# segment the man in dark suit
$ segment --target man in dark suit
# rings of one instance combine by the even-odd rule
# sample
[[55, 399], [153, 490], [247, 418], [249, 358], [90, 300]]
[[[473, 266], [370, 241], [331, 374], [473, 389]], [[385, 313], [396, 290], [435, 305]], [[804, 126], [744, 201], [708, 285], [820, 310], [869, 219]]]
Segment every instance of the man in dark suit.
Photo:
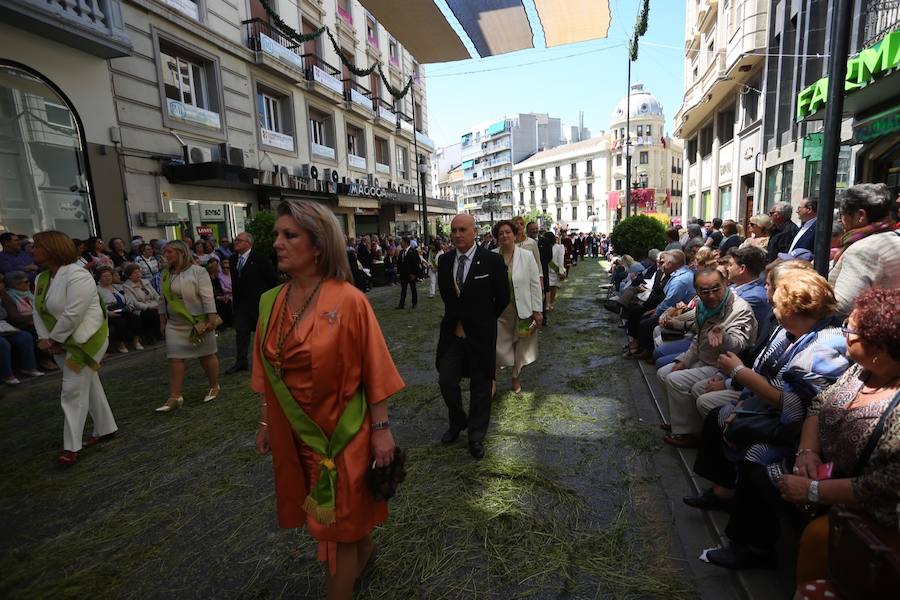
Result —
[[[440, 389], [449, 412], [449, 428], [442, 437], [441, 442], [447, 444], [454, 442], [463, 429], [468, 429], [469, 450], [473, 457], [481, 459], [484, 455], [484, 438], [489, 424], [493, 384], [496, 374], [497, 320], [509, 303], [510, 295], [507, 269], [501, 257], [475, 244], [476, 222], [470, 214], [458, 214], [451, 223], [451, 240], [456, 250], [441, 255], [438, 265], [438, 284], [445, 311], [441, 323], [436, 358]], [[463, 377], [470, 378], [470, 403], [468, 417], [463, 409], [460, 382]]]
[[817, 201], [806, 197], [797, 208], [797, 213], [802, 225], [795, 234], [786, 252], [778, 254], [778, 258], [782, 260], [790, 260], [796, 258], [812, 261], [815, 239], [816, 217], [817, 211]]
[[769, 216], [772, 222], [772, 228], [767, 248], [767, 261], [771, 262], [778, 258], [779, 253], [786, 253], [799, 229], [791, 219], [793, 208], [789, 202], [778, 202], [769, 210]]
[[416, 249], [410, 247], [410, 238], [405, 236], [401, 240], [401, 249], [398, 259], [397, 269], [399, 281], [401, 286], [401, 293], [399, 303], [396, 309], [404, 309], [407, 291], [407, 285], [411, 290], [412, 308], [415, 308], [417, 304], [417, 289], [416, 284], [419, 272], [420, 264], [420, 258]]
[[363, 236], [360, 241], [356, 249], [357, 257], [363, 268], [372, 270], [373, 260], [370, 250], [370, 240], [369, 236]]
[[252, 332], [256, 329], [260, 296], [277, 284], [278, 276], [271, 262], [264, 256], [252, 250], [253, 238], [248, 232], [242, 232], [235, 237], [233, 244], [234, 251], [231, 258], [234, 322], [236, 334], [236, 350], [235, 363], [226, 370], [227, 375], [249, 369], [248, 353]]

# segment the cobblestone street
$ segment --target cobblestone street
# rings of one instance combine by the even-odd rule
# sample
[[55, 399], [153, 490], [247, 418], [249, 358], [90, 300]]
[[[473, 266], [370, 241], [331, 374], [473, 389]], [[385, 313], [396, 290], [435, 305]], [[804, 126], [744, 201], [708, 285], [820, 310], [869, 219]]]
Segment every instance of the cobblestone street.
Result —
[[[620, 357], [621, 335], [594, 298], [605, 273], [594, 260], [581, 263], [561, 291], [548, 327], [540, 332], [540, 359], [523, 371], [523, 395], [512, 395], [506, 374], [499, 379], [485, 459], [475, 462], [466, 451], [465, 437], [447, 448], [437, 442], [447, 423], [433, 362], [442, 301], [428, 298], [423, 284], [416, 310], [395, 311], [398, 288], [379, 288], [369, 294], [407, 388], [389, 401], [397, 444], [409, 450], [407, 479], [392, 504], [388, 523], [374, 533], [381, 553], [362, 583], [361, 598], [691, 598], [697, 595], [675, 539], [669, 509], [653, 464], [659, 445], [656, 427], [637, 418], [636, 405], [649, 402], [638, 369]], [[59, 375], [49, 376], [8, 393], [1, 403], [3, 468], [0, 478], [0, 567], [3, 597], [255, 597], [323, 598], [325, 577], [307, 533], [277, 529], [270, 458], [257, 456], [253, 445], [258, 410], [245, 373], [223, 377], [223, 394], [214, 403], [200, 404], [206, 383], [196, 362], [189, 367], [184, 409], [168, 415], [152, 412], [166, 398], [165, 349], [157, 348], [113, 358], [101, 373], [120, 431], [112, 441], [84, 450], [82, 460], [68, 470], [56, 466], [62, 423], [58, 400]], [[230, 333], [218, 338], [223, 367], [231, 364], [233, 337]]]

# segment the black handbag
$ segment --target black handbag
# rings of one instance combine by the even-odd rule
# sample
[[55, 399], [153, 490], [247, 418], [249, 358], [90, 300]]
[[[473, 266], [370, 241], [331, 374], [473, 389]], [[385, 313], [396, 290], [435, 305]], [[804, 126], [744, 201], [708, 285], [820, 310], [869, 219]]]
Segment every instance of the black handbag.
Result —
[[794, 445], [798, 439], [802, 428], [802, 421], [786, 425], [781, 423], [780, 414], [774, 412], [770, 413], [761, 411], [746, 411], [737, 408], [734, 413], [734, 418], [730, 423], [726, 423], [723, 429], [723, 436], [726, 441], [737, 447], [745, 448], [756, 443], [767, 443], [777, 446], [785, 447]]
[[406, 474], [405, 465], [406, 453], [401, 447], [396, 447], [394, 453], [394, 459], [389, 465], [382, 467], [377, 467], [374, 462], [370, 468], [366, 473], [365, 480], [377, 501], [387, 501], [394, 497], [400, 484], [405, 478]]

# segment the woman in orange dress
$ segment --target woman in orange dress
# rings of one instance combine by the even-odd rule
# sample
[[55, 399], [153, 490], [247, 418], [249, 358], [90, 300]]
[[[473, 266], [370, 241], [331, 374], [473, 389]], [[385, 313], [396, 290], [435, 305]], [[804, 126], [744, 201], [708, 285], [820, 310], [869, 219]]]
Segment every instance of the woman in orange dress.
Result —
[[[306, 526], [319, 543], [318, 558], [327, 562], [327, 599], [350, 599], [354, 584], [374, 552], [370, 532], [388, 517], [387, 503], [376, 501], [364, 478], [374, 461], [380, 467], [392, 463], [395, 445], [389, 426], [386, 399], [404, 388], [368, 300], [354, 285], [338, 221], [327, 207], [312, 202], [298, 201], [279, 205], [275, 245], [279, 270], [291, 276], [288, 283], [264, 295], [263, 304], [269, 303], [271, 310], [262, 310], [254, 347], [252, 389], [264, 394], [256, 442], [259, 453], [272, 452], [279, 524], [285, 529]], [[312, 449], [296, 431], [296, 416], [286, 415], [284, 393], [279, 400], [275, 388], [283, 381], [290, 397], [328, 438], [334, 438], [340, 417], [364, 392], [364, 411], [358, 430], [332, 459]], [[333, 490], [334, 510], [324, 519], [313, 500], [320, 476], [328, 468], [337, 475]], [[294, 415], [295, 407], [286, 405]]]

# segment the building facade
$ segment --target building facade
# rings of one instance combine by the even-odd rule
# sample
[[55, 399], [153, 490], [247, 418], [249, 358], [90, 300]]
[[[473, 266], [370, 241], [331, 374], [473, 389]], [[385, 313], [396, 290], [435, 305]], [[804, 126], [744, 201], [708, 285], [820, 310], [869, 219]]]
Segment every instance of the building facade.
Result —
[[[0, 136], [6, 186], [14, 192], [1, 199], [0, 226], [24, 233], [56, 227], [80, 238], [91, 234], [175, 238], [208, 235], [218, 239], [239, 233], [253, 212], [290, 198], [310, 198], [330, 205], [348, 234], [421, 230], [418, 208], [422, 189], [430, 190], [430, 155], [435, 147], [427, 135], [427, 96], [419, 63], [355, 1], [271, 0], [271, 8], [292, 28], [307, 35], [327, 26], [329, 32], [296, 44], [288, 32], [279, 30], [259, 0], [234, 3], [229, 0], [99, 0], [86, 5], [41, 3], [34, 0], [0, 0], [0, 112], [7, 129]], [[403, 88], [411, 77], [410, 93], [395, 101], [377, 75], [357, 77], [341, 62], [338, 52], [360, 67], [381, 60], [392, 88]], [[454, 211], [450, 204], [431, 199], [428, 210], [431, 216]]]
[[722, 0], [718, 2], [688, 0], [686, 13], [685, 74], [684, 102], [676, 115], [675, 135], [684, 140], [684, 164], [685, 172], [681, 212], [685, 217], [720, 218], [746, 221], [754, 212], [763, 181], [762, 167], [764, 158], [762, 127], [765, 100], [763, 96], [769, 0]]
[[[833, 4], [811, 0], [788, 2], [784, 0], [687, 0], [685, 88], [684, 101], [676, 117], [676, 135], [684, 139], [686, 170], [683, 210], [687, 216], [731, 218], [745, 223], [754, 213], [766, 213], [775, 202], [800, 203], [804, 197], [818, 198], [825, 100], [820, 96], [811, 103], [817, 91], [825, 90]], [[848, 69], [848, 79], [864, 78], [846, 90], [838, 168], [838, 190], [858, 182], [885, 182], [898, 186], [898, 135], [896, 98], [900, 91], [900, 77], [892, 66], [873, 74], [867, 69]], [[862, 52], [869, 52], [869, 62], [883, 64], [871, 56], [900, 56], [891, 53], [892, 33], [900, 29], [900, 5], [895, 1], [865, 0], [853, 3], [853, 14], [849, 24], [851, 61]]]
[[515, 187], [516, 213], [523, 214], [536, 211], [549, 215], [549, 221], [559, 228], [582, 232], [608, 232], [610, 228], [606, 207], [605, 191], [609, 188], [610, 167], [609, 162], [609, 143], [605, 135], [583, 141], [564, 145], [537, 153], [513, 167]]
[[[610, 213], [609, 220], [612, 225], [624, 216], [627, 198], [625, 194], [627, 162], [626, 158], [627, 146], [626, 141], [630, 136], [631, 160], [632, 203], [636, 204], [638, 212], [664, 214], [672, 218], [680, 217], [679, 203], [682, 187], [682, 146], [679, 140], [669, 137], [665, 132], [665, 115], [661, 103], [639, 83], [634, 83], [629, 93], [630, 98], [622, 98], [614, 109], [610, 123], [610, 131], [608, 135], [610, 157], [609, 186], [606, 190], [607, 209]], [[627, 127], [631, 134], [626, 136]]]
[[515, 212], [513, 193], [513, 165], [542, 150], [558, 146], [563, 143], [560, 119], [537, 113], [523, 113], [513, 117], [509, 117], [476, 126], [461, 136], [461, 156], [465, 187], [463, 209], [474, 215], [480, 223], [490, 222], [490, 211], [483, 210], [486, 200], [497, 202], [494, 218], [510, 218]]

